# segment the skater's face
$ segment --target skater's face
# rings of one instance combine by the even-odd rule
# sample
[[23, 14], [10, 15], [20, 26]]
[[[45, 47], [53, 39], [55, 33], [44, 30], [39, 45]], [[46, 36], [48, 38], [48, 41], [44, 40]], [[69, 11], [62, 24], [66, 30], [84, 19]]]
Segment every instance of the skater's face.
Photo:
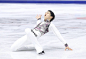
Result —
[[44, 20], [49, 20], [49, 22], [52, 18], [51, 13], [48, 11], [47, 11], [44, 16]]

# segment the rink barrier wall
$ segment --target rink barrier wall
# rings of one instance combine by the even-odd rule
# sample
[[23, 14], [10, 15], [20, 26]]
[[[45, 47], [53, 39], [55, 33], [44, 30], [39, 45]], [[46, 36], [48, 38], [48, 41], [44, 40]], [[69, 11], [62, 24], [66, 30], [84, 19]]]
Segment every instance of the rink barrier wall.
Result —
[[52, 3], [50, 4], [54, 3], [58, 4], [56, 3], [60, 4], [58, 3], [62, 4], [60, 3], [65, 4], [86, 4], [86, 1], [3, 1], [5, 0], [2, 1], [0, 0], [0, 3]]

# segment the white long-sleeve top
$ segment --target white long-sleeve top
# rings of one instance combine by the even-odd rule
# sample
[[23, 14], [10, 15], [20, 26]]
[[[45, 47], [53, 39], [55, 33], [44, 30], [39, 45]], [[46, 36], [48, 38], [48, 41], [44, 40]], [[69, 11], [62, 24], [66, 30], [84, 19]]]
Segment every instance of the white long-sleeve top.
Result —
[[[52, 21], [48, 29], [50, 33], [51, 30], [58, 38], [63, 44], [66, 44], [66, 42], [63, 37], [62, 37], [60, 33], [54, 24], [53, 25]], [[33, 30], [37, 35], [38, 39], [41, 35], [41, 33], [39, 31]], [[42, 21], [40, 20], [38, 20], [37, 23], [38, 24]]]

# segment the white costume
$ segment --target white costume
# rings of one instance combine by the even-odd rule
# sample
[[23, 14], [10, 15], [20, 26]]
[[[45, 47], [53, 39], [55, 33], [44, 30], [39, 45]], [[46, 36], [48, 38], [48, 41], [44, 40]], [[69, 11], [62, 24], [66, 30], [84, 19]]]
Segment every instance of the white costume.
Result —
[[[12, 51], [16, 51], [19, 50], [24, 44], [29, 44], [31, 42], [34, 46], [37, 52], [37, 53], [40, 53], [41, 51], [43, 51], [43, 48], [40, 45], [37, 39], [39, 39], [42, 35], [46, 34], [43, 32], [41, 35], [40, 31], [37, 31], [37, 30], [33, 29], [33, 32], [31, 31], [31, 29], [28, 28], [27, 29], [25, 29], [26, 35], [20, 38], [11, 46], [11, 49]], [[63, 38], [58, 30], [53, 23], [50, 22], [49, 28], [48, 29], [49, 31], [52, 31], [60, 40], [65, 45], [66, 44], [66, 41]], [[45, 21], [41, 23], [41, 20], [39, 20], [37, 21], [37, 26], [39, 23], [41, 23], [40, 25], [46, 22]], [[35, 34], [38, 36], [35, 36]], [[35, 32], [33, 33], [33, 32]], [[34, 34], [34, 33], [36, 33]], [[40, 29], [39, 29], [40, 30]], [[46, 32], [47, 33], [47, 32]], [[44, 33], [44, 34], [43, 34]]]

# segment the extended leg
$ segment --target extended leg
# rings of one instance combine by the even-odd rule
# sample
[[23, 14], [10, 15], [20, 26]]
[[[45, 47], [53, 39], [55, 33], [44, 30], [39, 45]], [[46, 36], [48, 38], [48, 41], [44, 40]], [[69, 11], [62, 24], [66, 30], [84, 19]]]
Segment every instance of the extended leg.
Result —
[[16, 41], [14, 43], [11, 47], [12, 52], [13, 51], [17, 51], [27, 40], [26, 35], [20, 38]]

